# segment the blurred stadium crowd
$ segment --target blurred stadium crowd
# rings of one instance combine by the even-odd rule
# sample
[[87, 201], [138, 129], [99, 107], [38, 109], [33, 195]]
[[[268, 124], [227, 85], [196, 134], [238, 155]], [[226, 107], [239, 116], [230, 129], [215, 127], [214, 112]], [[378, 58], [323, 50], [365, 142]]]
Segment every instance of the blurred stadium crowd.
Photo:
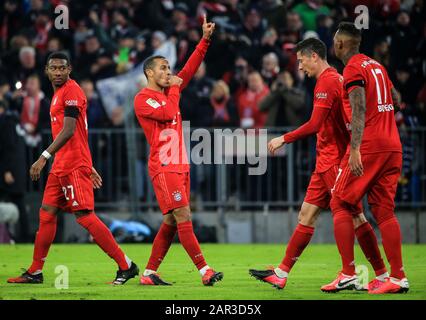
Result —
[[[355, 8], [360, 4], [369, 8], [369, 29], [363, 31], [362, 52], [374, 58], [386, 67], [395, 86], [401, 93], [404, 108], [397, 115], [400, 129], [426, 126], [426, 6], [423, 0], [257, 0], [219, 0], [207, 1], [185, 0], [92, 0], [3, 0], [0, 5], [0, 188], [13, 193], [10, 186], [15, 177], [6, 176], [5, 163], [18, 162], [9, 158], [5, 150], [12, 144], [6, 123], [6, 117], [20, 123], [27, 148], [43, 144], [41, 132], [50, 128], [49, 107], [53, 89], [43, 72], [47, 54], [61, 49], [69, 53], [73, 67], [72, 78], [80, 83], [88, 99], [88, 128], [120, 128], [124, 126], [124, 106], [106, 105], [99, 88], [100, 81], [137, 70], [143, 60], [153, 54], [160, 54], [166, 57], [176, 72], [182, 67], [201, 38], [201, 21], [203, 14], [207, 14], [208, 20], [216, 23], [216, 30], [204, 63], [180, 99], [183, 119], [190, 120], [192, 127], [233, 127], [252, 128], [298, 126], [309, 118], [312, 107], [312, 96], [315, 80], [307, 78], [298, 68], [294, 48], [296, 43], [307, 37], [318, 37], [327, 44], [329, 62], [341, 72], [343, 65], [335, 57], [333, 51], [333, 35], [338, 23], [345, 20], [353, 22], [356, 17]], [[54, 11], [59, 4], [69, 7], [69, 29], [55, 29], [55, 20], [58, 16]], [[415, 157], [413, 148], [407, 140], [404, 159], [408, 168]], [[26, 187], [16, 186], [18, 194]]]
[[[363, 52], [373, 57], [386, 66], [396, 87], [401, 93], [406, 109], [403, 113], [409, 120], [410, 125], [424, 124], [426, 95], [426, 8], [422, 0], [399, 1], [395, 0], [347, 0], [343, 1], [327, 0], [284, 1], [278, 0], [226, 0], [206, 1], [184, 0], [120, 0], [116, 1], [4, 0], [0, 10], [0, 103], [5, 107], [18, 112], [22, 126], [35, 139], [26, 139], [30, 143], [38, 143], [34, 133], [49, 126], [49, 100], [52, 90], [43, 72], [46, 57], [51, 51], [66, 50], [73, 60], [73, 76], [82, 86], [89, 100], [88, 117], [89, 127], [113, 127], [122, 125], [122, 112], [105, 108], [96, 90], [97, 81], [128, 72], [153, 53], [166, 55], [174, 71], [181, 68], [201, 37], [200, 19], [204, 13], [218, 26], [204, 65], [182, 98], [183, 117], [194, 126], [239, 126], [243, 127], [288, 126], [299, 125], [309, 117], [311, 106], [311, 93], [314, 82], [298, 71], [293, 47], [296, 43], [306, 37], [318, 37], [329, 46], [329, 61], [341, 71], [342, 65], [334, 57], [332, 46], [333, 31], [341, 20], [355, 20], [355, 6], [362, 4], [368, 6], [370, 16], [369, 29], [364, 31]], [[69, 30], [59, 30], [54, 27], [55, 7], [63, 3], [69, 7]]]

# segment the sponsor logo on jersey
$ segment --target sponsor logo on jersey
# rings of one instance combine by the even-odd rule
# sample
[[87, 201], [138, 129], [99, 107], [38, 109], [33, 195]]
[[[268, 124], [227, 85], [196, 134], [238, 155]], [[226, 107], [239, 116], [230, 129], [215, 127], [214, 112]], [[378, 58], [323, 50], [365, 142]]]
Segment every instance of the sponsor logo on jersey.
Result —
[[317, 99], [327, 99], [327, 92], [319, 92], [318, 93], [317, 92], [315, 96], [316, 98]]
[[161, 106], [160, 103], [155, 100], [151, 98], [150, 98], [146, 100], [146, 103], [152, 107], [156, 109], [157, 108]]
[[177, 201], [177, 202], [182, 200], [182, 194], [178, 191], [174, 191], [172, 194], [175, 201]]
[[65, 105], [68, 106], [78, 106], [78, 100], [65, 100]]

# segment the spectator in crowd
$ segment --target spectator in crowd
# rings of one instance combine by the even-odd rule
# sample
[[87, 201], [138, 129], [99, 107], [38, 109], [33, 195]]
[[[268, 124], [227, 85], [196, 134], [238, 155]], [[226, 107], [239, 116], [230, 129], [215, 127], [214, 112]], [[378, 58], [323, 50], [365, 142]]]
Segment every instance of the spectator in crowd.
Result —
[[107, 50], [101, 47], [97, 54], [96, 62], [91, 65], [90, 72], [90, 77], [93, 81], [97, 81], [103, 79], [113, 77], [117, 75], [117, 65], [113, 59], [113, 54]]
[[407, 104], [412, 105], [416, 103], [417, 95], [420, 89], [419, 84], [416, 80], [410, 67], [407, 65], [400, 64], [396, 69], [396, 79], [394, 83], [395, 88], [400, 92], [401, 96], [401, 102], [403, 106]]
[[377, 42], [374, 47], [374, 51], [373, 58], [384, 66], [385, 66], [388, 71], [390, 68], [390, 58], [389, 43], [385, 40], [387, 39], [382, 39]]
[[317, 30], [317, 17], [321, 14], [327, 15], [331, 12], [328, 7], [323, 5], [321, 0], [305, 0], [304, 2], [296, 5], [293, 9], [293, 11], [299, 14], [302, 20], [305, 30]]
[[269, 88], [276, 79], [280, 71], [279, 59], [278, 57], [275, 53], [271, 52], [266, 54], [262, 57], [262, 63], [261, 74], [266, 84], [267, 84]]
[[233, 100], [231, 97], [230, 92], [229, 86], [223, 80], [219, 80], [214, 83], [210, 96], [210, 105], [212, 113], [211, 122], [209, 125], [211, 127], [235, 127], [239, 126], [239, 119], [237, 110]]
[[0, 30], [2, 30], [0, 37], [0, 51], [5, 51], [8, 47], [9, 41], [18, 33], [23, 24], [23, 17], [21, 9], [20, 11], [18, 0], [7, 0], [3, 2], [3, 7], [0, 7]]
[[393, 32], [391, 36], [391, 44], [390, 48], [391, 62], [391, 67], [396, 67], [403, 64], [413, 65], [413, 57], [416, 41], [415, 43], [416, 35], [415, 31], [410, 24], [410, 17], [407, 11], [401, 11], [397, 17], [396, 24]]
[[137, 53], [135, 49], [135, 36], [129, 33], [122, 36], [119, 41], [118, 51], [115, 52], [113, 59], [117, 66], [117, 73], [119, 74], [124, 73], [134, 68], [136, 63], [136, 59]]
[[251, 70], [251, 67], [246, 59], [242, 56], [239, 56], [235, 59], [233, 71], [225, 73], [222, 79], [229, 85], [231, 93], [235, 100], [238, 100], [241, 94], [246, 90], [247, 86], [248, 76]]
[[262, 113], [259, 109], [259, 104], [262, 99], [269, 93], [269, 89], [263, 80], [259, 72], [253, 70], [248, 76], [248, 86], [246, 90], [240, 95], [237, 101], [237, 105], [240, 121], [240, 126], [243, 128], [262, 128], [265, 126], [267, 115], [267, 113]]
[[277, 57], [279, 61], [279, 65], [281, 66], [285, 66], [287, 62], [288, 58], [280, 46], [278, 42], [278, 34], [275, 28], [268, 28], [265, 32], [262, 38], [260, 50], [262, 55], [264, 55], [271, 52], [275, 54]]
[[153, 55], [159, 55], [163, 56], [168, 60], [170, 68], [173, 71], [175, 67], [177, 59], [176, 48], [175, 43], [171, 39], [167, 39], [166, 33], [157, 30], [152, 34], [151, 45], [153, 49]]
[[49, 34], [53, 26], [53, 24], [50, 18], [50, 13], [46, 10], [41, 10], [37, 12], [35, 21], [28, 31], [29, 36], [32, 40], [32, 43], [39, 53], [44, 54], [46, 52]]
[[50, 128], [50, 100], [45, 95], [41, 89], [40, 79], [37, 74], [33, 74], [28, 77], [24, 89], [16, 90], [13, 96], [13, 108], [19, 112], [20, 116], [20, 123], [25, 132], [25, 141], [28, 146], [35, 147], [41, 142], [42, 138], [40, 132], [44, 129]]
[[262, 15], [266, 20], [270, 26], [277, 30], [282, 30], [285, 26], [285, 20], [282, 18], [285, 17], [287, 12], [287, 8], [284, 2], [286, 1], [278, 0], [260, 0], [260, 4]]
[[9, 110], [3, 100], [0, 100], [0, 201], [11, 202], [15, 204], [19, 211], [19, 233], [15, 235], [18, 242], [27, 242], [31, 240], [29, 237], [28, 218], [24, 200], [26, 184], [26, 179], [27, 171], [22, 169], [26, 167], [25, 158], [25, 145], [21, 135], [22, 133], [19, 129], [19, 119], [17, 113]]
[[84, 41], [84, 48], [82, 53], [76, 63], [74, 70], [77, 74], [77, 78], [88, 78], [91, 74], [91, 70], [92, 66], [96, 63], [99, 53], [102, 48], [99, 40], [93, 32], [89, 32], [91, 33], [87, 33], [87, 36]]
[[135, 48], [136, 52], [136, 60], [135, 65], [139, 65], [141, 63], [147, 58], [152, 55], [152, 50], [150, 46], [148, 45], [147, 40], [147, 34], [140, 33], [136, 38]]
[[35, 74], [42, 75], [41, 68], [37, 64], [36, 50], [32, 47], [26, 46], [19, 49], [19, 66], [9, 66], [9, 74], [13, 80], [13, 83], [16, 87], [16, 89], [22, 88], [25, 84], [26, 80], [30, 74]]
[[110, 124], [108, 117], [103, 106], [100, 98], [95, 90], [93, 82], [88, 78], [81, 80], [80, 85], [87, 99], [87, 122], [89, 128], [99, 128], [108, 127]]
[[210, 126], [212, 117], [210, 112], [209, 99], [210, 94], [214, 81], [206, 75], [206, 66], [204, 62], [202, 62], [199, 67], [192, 80], [187, 87], [182, 93], [181, 98], [181, 106], [182, 118], [185, 120], [190, 121], [192, 127], [206, 127]]
[[294, 80], [291, 74], [287, 71], [282, 71], [271, 86], [271, 92], [260, 102], [259, 107], [260, 111], [269, 113], [265, 125], [266, 127], [283, 126], [299, 126], [304, 122], [305, 108], [306, 110], [305, 99], [305, 95], [303, 91], [294, 87]]

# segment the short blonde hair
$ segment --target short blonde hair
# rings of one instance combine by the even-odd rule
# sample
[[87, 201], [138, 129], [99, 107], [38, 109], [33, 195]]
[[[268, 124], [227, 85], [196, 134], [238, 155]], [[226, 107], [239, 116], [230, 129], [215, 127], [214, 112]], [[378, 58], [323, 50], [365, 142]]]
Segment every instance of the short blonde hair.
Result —
[[230, 96], [230, 91], [229, 87], [226, 82], [222, 80], [219, 80], [215, 82], [212, 89], [212, 93], [217, 88], [221, 88], [225, 94], [225, 95], [228, 99]]

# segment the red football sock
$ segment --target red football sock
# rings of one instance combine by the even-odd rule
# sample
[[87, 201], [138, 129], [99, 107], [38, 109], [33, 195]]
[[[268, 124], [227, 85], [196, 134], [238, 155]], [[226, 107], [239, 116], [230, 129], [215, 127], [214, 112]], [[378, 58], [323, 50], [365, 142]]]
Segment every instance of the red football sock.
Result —
[[148, 269], [156, 271], [160, 265], [168, 251], [171, 245], [173, 240], [176, 233], [177, 227], [175, 226], [169, 225], [163, 222], [154, 240], [151, 253], [146, 269]]
[[370, 224], [371, 223], [366, 222], [358, 226], [355, 230], [355, 234], [357, 238], [359, 244], [364, 254], [367, 259], [372, 265], [375, 272], [376, 276], [382, 275], [383, 273], [388, 272], [383, 261], [378, 245], [377, 239], [373, 229]]
[[38, 270], [42, 270], [44, 263], [48, 253], [50, 247], [54, 240], [56, 232], [57, 222], [57, 218], [55, 214], [51, 214], [41, 208], [39, 212], [39, 227], [38, 231], [36, 235], [34, 247], [33, 260], [32, 264], [28, 270], [29, 273], [33, 273]]
[[390, 276], [396, 278], [401, 279], [405, 277], [402, 260], [402, 243], [400, 227], [398, 220], [394, 217], [379, 224], [379, 228], [381, 233], [382, 239], [382, 244], [391, 268], [391, 272]]
[[314, 227], [306, 226], [299, 223], [296, 228], [287, 246], [286, 253], [284, 258], [279, 266], [280, 269], [284, 271], [289, 272], [310, 241], [314, 232]]
[[192, 221], [187, 221], [178, 223], [177, 227], [178, 231], [178, 235], [181, 243], [197, 268], [199, 270], [206, 266], [207, 264], [204, 258], [202, 253], [197, 239], [195, 236], [193, 229]]
[[333, 214], [334, 232], [335, 237], [337, 246], [342, 260], [342, 271], [345, 275], [349, 275], [351, 276], [355, 274], [354, 251], [354, 237], [355, 235], [352, 217], [350, 211], [345, 210], [341, 210]]
[[77, 222], [86, 229], [92, 236], [99, 247], [113, 259], [115, 260], [121, 270], [127, 270], [129, 266], [126, 260], [126, 256], [116, 242], [112, 234], [106, 225], [96, 216], [94, 212], [78, 217]]

